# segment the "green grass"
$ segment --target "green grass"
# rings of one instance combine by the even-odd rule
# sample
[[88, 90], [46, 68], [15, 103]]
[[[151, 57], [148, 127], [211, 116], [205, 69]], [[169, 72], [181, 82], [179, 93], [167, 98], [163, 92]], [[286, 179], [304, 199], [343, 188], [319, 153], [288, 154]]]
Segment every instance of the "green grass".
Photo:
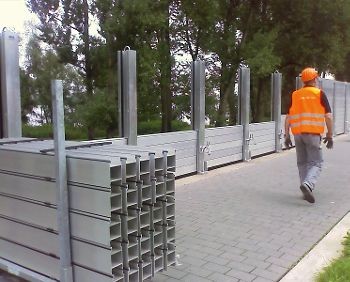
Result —
[[316, 282], [349, 282], [350, 280], [350, 234], [349, 231], [346, 237], [345, 236], [345, 241], [343, 242], [344, 248], [342, 256], [334, 261], [320, 273], [318, 275], [316, 279]]
[[[22, 127], [22, 133], [23, 137], [39, 138], [46, 139], [53, 139], [53, 129], [51, 124], [46, 124], [38, 126], [33, 126], [25, 124]], [[88, 132], [86, 128], [82, 127], [75, 127], [67, 125], [66, 124], [65, 129], [66, 140], [88, 140]], [[159, 133], [161, 130], [161, 120], [152, 120], [154, 121], [140, 122], [138, 124], [138, 135], [147, 134]], [[190, 130], [191, 126], [184, 122], [176, 120], [172, 121], [172, 127], [173, 131]], [[94, 139], [100, 139], [107, 138], [105, 129], [98, 128], [94, 128]], [[117, 137], [117, 133], [115, 133], [113, 137]]]
[[[142, 121], [138, 123], [138, 135], [152, 134], [161, 132], [161, 120], [153, 120], [151, 121]], [[190, 130], [192, 126], [184, 122], [177, 120], [173, 120], [172, 123], [172, 131], [175, 131]]]
[[[52, 139], [53, 137], [53, 129], [51, 124], [46, 124], [39, 126], [23, 125], [22, 128], [22, 133], [23, 137], [39, 138], [46, 139]], [[65, 129], [66, 140], [86, 140], [87, 138], [87, 130], [83, 128], [78, 128], [70, 126], [66, 126]]]

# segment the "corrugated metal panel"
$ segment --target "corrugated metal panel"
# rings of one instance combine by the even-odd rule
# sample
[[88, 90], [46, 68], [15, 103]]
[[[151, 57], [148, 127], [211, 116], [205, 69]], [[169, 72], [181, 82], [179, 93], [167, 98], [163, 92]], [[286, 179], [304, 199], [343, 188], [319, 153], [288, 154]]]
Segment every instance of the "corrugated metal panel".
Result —
[[334, 93], [334, 80], [322, 79], [322, 89], [325, 93], [326, 94], [330, 104], [333, 110], [334, 107], [333, 101]]
[[[31, 175], [46, 178], [55, 179], [55, 172], [54, 157], [51, 155], [46, 155], [29, 152], [23, 152], [11, 150], [4, 150], [0, 150], [0, 170], [14, 172], [22, 174]], [[69, 171], [68, 180], [71, 183], [83, 183], [89, 185], [104, 187], [110, 187], [110, 162], [102, 160], [84, 159], [80, 159], [68, 157], [67, 160], [67, 166]]]
[[[31, 178], [15, 175], [0, 173], [1, 180], [0, 193], [21, 197], [41, 202], [42, 203], [49, 203], [55, 206], [57, 197], [56, 192], [56, 183], [51, 181], [46, 181], [42, 179]], [[99, 215], [109, 217], [111, 208], [110, 201], [111, 193], [110, 189], [93, 189], [86, 187], [73, 185], [69, 185], [71, 209]]]
[[275, 123], [276, 122], [272, 121], [270, 122], [256, 123], [250, 124], [250, 135], [251, 133], [253, 138], [250, 142], [250, 146], [251, 154], [252, 156], [256, 156], [267, 153], [274, 152], [275, 150]]
[[138, 145], [143, 146], [151, 146], [169, 144], [181, 142], [191, 140], [195, 140], [197, 135], [196, 131], [190, 130], [189, 131], [185, 131], [171, 132], [155, 134], [146, 135], [142, 135], [138, 136]]
[[[57, 231], [57, 216], [56, 209], [52, 207], [21, 200], [0, 195], [0, 215], [17, 219], [45, 229], [47, 228], [51, 230]], [[74, 212], [70, 212], [71, 220], [71, 228], [72, 236], [91, 242], [94, 242], [109, 247], [110, 243], [110, 218], [94, 217]]]
[[167, 149], [165, 148], [175, 149], [176, 153], [176, 176], [180, 176], [185, 174], [192, 173], [196, 171], [196, 155], [197, 135], [196, 131], [190, 130], [192, 131], [184, 131], [164, 133], [155, 134], [138, 136], [138, 145], [148, 147], [149, 149], [156, 148], [160, 148]]
[[[0, 238], [0, 251], [1, 249], [0, 258], [5, 260], [9, 260], [14, 263], [21, 265], [25, 265], [29, 269], [54, 279], [59, 280], [59, 260], [56, 258], [25, 247]], [[79, 266], [73, 265], [73, 269], [74, 277], [75, 281], [83, 281], [106, 282], [112, 282], [113, 278], [108, 276], [91, 271], [85, 268]]]
[[237, 126], [233, 126], [213, 128], [209, 128], [205, 130], [205, 144], [207, 144], [209, 149], [205, 153], [205, 160], [207, 163], [208, 168], [229, 163], [232, 162], [242, 160], [242, 145], [243, 127], [239, 125]]
[[[12, 241], [29, 248], [54, 255], [58, 258], [59, 256], [59, 249], [58, 234], [51, 232], [28, 225], [23, 224], [7, 219], [0, 217], [0, 237], [4, 238], [8, 238]], [[103, 272], [108, 276], [111, 272], [112, 268], [111, 261], [111, 248], [104, 248], [74, 239], [71, 241], [72, 247], [72, 257], [73, 263], [84, 266], [99, 272]]]

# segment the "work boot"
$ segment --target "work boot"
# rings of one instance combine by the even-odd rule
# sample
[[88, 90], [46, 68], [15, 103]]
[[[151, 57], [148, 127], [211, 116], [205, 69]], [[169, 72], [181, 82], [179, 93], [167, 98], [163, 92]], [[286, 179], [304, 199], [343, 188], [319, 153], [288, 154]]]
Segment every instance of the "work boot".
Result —
[[303, 183], [300, 187], [300, 189], [302, 192], [304, 196], [304, 199], [310, 203], [314, 203], [315, 201], [315, 199], [313, 195], [312, 190], [306, 183]]

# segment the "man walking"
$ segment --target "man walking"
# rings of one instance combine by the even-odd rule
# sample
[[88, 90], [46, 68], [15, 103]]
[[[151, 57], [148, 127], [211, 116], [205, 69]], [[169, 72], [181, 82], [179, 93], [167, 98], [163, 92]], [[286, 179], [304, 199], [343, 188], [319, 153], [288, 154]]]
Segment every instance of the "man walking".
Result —
[[290, 128], [294, 136], [296, 150], [297, 162], [300, 180], [300, 188], [304, 196], [304, 199], [311, 203], [315, 202], [313, 190], [322, 168], [323, 159], [321, 145], [322, 135], [324, 131], [324, 123], [326, 123], [327, 131], [324, 142], [329, 150], [333, 147], [333, 140], [332, 115], [330, 106], [327, 97], [323, 91], [316, 87], [316, 81], [318, 74], [314, 68], [305, 68], [301, 74], [301, 79], [305, 85], [292, 93], [291, 101], [291, 105], [285, 121], [285, 144], [287, 148], [292, 146], [289, 130]]

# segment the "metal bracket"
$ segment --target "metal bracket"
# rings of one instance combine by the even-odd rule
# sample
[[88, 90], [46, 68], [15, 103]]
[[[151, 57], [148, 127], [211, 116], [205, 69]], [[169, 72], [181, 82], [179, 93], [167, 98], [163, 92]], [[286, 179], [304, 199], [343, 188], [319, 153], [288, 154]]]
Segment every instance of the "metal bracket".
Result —
[[202, 146], [200, 146], [200, 151], [203, 153], [207, 153], [209, 156], [211, 153], [210, 143], [211, 142], [207, 141], [206, 145]]
[[283, 130], [281, 129], [278, 135], [279, 139], [282, 140], [283, 138]]
[[247, 144], [250, 144], [251, 141], [253, 141], [253, 145], [256, 145], [257, 144], [254, 138], [254, 137], [253, 133], [249, 133], [249, 137], [250, 138], [246, 139]]

